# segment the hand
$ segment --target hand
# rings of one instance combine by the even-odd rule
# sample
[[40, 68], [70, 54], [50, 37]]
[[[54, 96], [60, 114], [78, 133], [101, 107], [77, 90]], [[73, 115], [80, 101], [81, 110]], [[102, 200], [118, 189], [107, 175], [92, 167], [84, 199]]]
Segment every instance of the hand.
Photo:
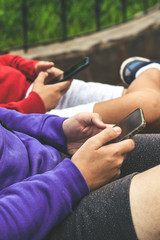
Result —
[[45, 61], [40, 61], [35, 65], [34, 69], [37, 76], [39, 76], [37, 75], [41, 72], [44, 72], [48, 70], [49, 69], [54, 66], [54, 63], [53, 62]]
[[63, 71], [55, 67], [54, 66], [53, 68], [54, 64], [53, 62], [42, 61], [38, 62], [35, 66], [35, 72], [37, 75], [37, 77], [39, 73], [42, 72], [47, 72], [48, 74], [48, 75], [45, 80], [45, 84], [47, 84], [51, 82], [51, 80], [54, 84], [55, 82], [54, 83], [54, 78], [55, 78], [59, 75], [63, 73]]
[[128, 139], [117, 143], [109, 144], [104, 146], [104, 144], [119, 136], [122, 130], [118, 127], [113, 128], [107, 128], [102, 131], [85, 142], [77, 152], [73, 155], [71, 159], [78, 168], [82, 174], [86, 181], [91, 191], [92, 190], [98, 188], [118, 178], [120, 174], [120, 168], [126, 156], [126, 153], [134, 149], [134, 139]]
[[95, 113], [80, 113], [68, 119], [63, 122], [63, 130], [66, 138], [67, 146], [68, 153], [72, 155], [78, 150], [87, 139], [102, 131], [102, 129], [106, 128], [106, 126], [101, 120], [99, 115]]
[[47, 111], [48, 111], [56, 107], [57, 106], [60, 99], [63, 95], [69, 88], [71, 84], [71, 82], [69, 81], [67, 81], [55, 84], [45, 85], [45, 82], [48, 76], [48, 73], [46, 72], [41, 72], [35, 80], [33, 84], [33, 86], [32, 91], [36, 92], [40, 96], [44, 103], [46, 107]]

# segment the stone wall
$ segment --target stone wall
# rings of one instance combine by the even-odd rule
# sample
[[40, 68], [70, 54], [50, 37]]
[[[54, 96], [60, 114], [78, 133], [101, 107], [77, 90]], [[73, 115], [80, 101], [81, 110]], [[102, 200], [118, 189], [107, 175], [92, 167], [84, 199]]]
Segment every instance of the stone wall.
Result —
[[57, 66], [63, 69], [66, 69], [73, 64], [77, 62], [85, 56], [90, 56], [91, 63], [89, 67], [82, 72], [77, 75], [77, 77], [85, 80], [86, 81], [95, 81], [104, 83], [117, 84], [121, 84], [119, 77], [119, 69], [122, 61], [131, 56], [140, 56], [155, 59], [160, 59], [160, 24], [154, 24], [141, 32], [135, 35], [117, 40], [109, 42], [98, 44], [89, 49], [85, 51], [73, 52], [67, 54], [62, 54], [60, 55], [47, 57], [46, 59], [53, 60]]

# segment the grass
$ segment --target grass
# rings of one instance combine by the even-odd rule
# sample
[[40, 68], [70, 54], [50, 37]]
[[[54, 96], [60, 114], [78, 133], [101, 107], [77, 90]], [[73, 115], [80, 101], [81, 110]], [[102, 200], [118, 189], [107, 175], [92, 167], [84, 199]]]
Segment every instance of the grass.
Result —
[[[27, 44], [32, 45], [38, 43], [42, 43], [52, 41], [60, 40], [64, 34], [63, 32], [61, 0], [21, 0], [17, 1], [13, 0], [0, 0], [0, 34], [1, 38], [0, 45], [0, 51], [2, 52], [12, 48], [21, 47], [24, 45], [23, 40], [24, 36], [23, 25], [22, 25], [24, 13], [22, 13], [22, 4], [27, 4], [26, 12], [27, 16], [27, 30], [24, 32], [27, 33]], [[95, 17], [96, 16], [95, 9], [95, 0], [66, 0], [66, 29], [67, 37], [71, 37], [82, 34], [98, 30], [97, 29]], [[121, 0], [99, 0], [98, 2], [100, 9], [100, 16], [99, 23], [101, 29], [123, 22], [122, 11], [122, 7]], [[136, 13], [144, 11], [144, 5], [145, 1], [148, 3], [148, 9], [160, 1], [154, 0], [145, 0], [138, 1], [132, 0], [128, 0], [127, 5], [126, 18], [129, 19], [133, 18]]]

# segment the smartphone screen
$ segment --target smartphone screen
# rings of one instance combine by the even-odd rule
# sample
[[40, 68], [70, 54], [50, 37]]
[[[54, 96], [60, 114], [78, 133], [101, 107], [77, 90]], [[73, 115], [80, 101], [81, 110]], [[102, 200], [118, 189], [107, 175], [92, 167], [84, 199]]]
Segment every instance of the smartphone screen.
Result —
[[89, 65], [90, 61], [89, 57], [87, 57], [85, 58], [73, 66], [67, 70], [65, 71], [61, 74], [55, 78], [53, 79], [55, 83], [64, 81], [69, 80], [76, 74], [85, 68]]
[[144, 128], [146, 124], [143, 113], [142, 109], [140, 109], [138, 108], [130, 114], [115, 125], [115, 126], [119, 126], [122, 130], [122, 132], [119, 137], [116, 138], [116, 142], [119, 141], [121, 141], [125, 139], [130, 138], [135, 135], [135, 134], [139, 132]]

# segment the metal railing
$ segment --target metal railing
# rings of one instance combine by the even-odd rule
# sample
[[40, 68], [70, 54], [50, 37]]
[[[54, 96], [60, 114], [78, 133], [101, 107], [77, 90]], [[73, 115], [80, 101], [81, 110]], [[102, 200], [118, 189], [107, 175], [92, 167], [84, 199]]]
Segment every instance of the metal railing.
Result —
[[[39, 5], [38, 10], [35, 4], [37, 0], [21, 0], [21, 3], [14, 5], [11, 14], [17, 12], [18, 13], [17, 18], [13, 20], [13, 27], [10, 23], [11, 28], [9, 37], [13, 40], [11, 47], [8, 43], [9, 48], [23, 48], [25, 52], [30, 47], [34, 45], [44, 44], [56, 41], [64, 41], [70, 38], [78, 35], [87, 34], [91, 32], [98, 31], [105, 28], [127, 21], [134, 17], [137, 12], [142, 12], [143, 14], [147, 14], [149, 8], [153, 7], [153, 5], [160, 4], [160, 0], [138, 0], [138, 8], [135, 0], [87, 0], [90, 2], [90, 6], [89, 10], [82, 6], [83, 16], [82, 14], [78, 23], [82, 26], [78, 32], [71, 32], [72, 23], [77, 17], [75, 11], [75, 16], [70, 16], [69, 14], [71, 10], [73, 11], [72, 5], [75, 4], [75, 0], [51, 0], [41, 1]], [[35, 38], [34, 37], [37, 29], [39, 28], [37, 22], [34, 21], [33, 15], [37, 16], [37, 21], [40, 22], [38, 13], [41, 14], [42, 8], [42, 4], [44, 8], [52, 4], [53, 9], [49, 8], [51, 12], [47, 20], [53, 19], [54, 24], [56, 18], [55, 30], [53, 30], [51, 34], [48, 34], [48, 40], [45, 34], [44, 29], [46, 30], [47, 26], [41, 26], [38, 34], [43, 36]], [[0, 21], [1, 28], [0, 32], [2, 36], [5, 34], [5, 29], [3, 33], [3, 27], [5, 28], [9, 22], [6, 21], [3, 26], [3, 22]], [[88, 23], [86, 21], [82, 21], [85, 14], [90, 18], [90, 26], [86, 27]], [[0, 53], [8, 49], [3, 49], [3, 45], [0, 45]], [[83, 0], [79, 0], [75, 6], [82, 4]], [[20, 39], [18, 44], [15, 40], [15, 45], [13, 46], [14, 40]], [[52, 16], [54, 11], [56, 17]], [[43, 14], [48, 12], [43, 10]], [[10, 0], [1, 0], [6, 2]], [[0, 20], [2, 15], [0, 11]], [[52, 24], [51, 20], [48, 24]], [[43, 31], [45, 36], [42, 35]], [[12, 9], [12, 6], [8, 7]], [[113, 15], [113, 12], [117, 12]], [[88, 13], [85, 13], [86, 10]], [[77, 8], [73, 6], [75, 9]]]

